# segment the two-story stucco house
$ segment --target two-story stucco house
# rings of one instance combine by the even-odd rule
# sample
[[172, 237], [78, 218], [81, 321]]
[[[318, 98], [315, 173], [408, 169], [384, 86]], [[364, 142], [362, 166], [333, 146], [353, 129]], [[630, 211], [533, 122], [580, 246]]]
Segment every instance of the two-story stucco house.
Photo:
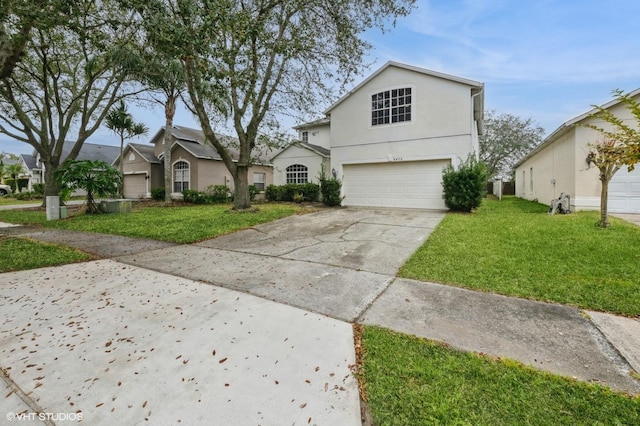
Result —
[[[321, 165], [325, 163], [325, 171], [343, 180], [343, 205], [441, 209], [445, 209], [442, 185], [442, 170], [448, 164], [457, 165], [471, 154], [477, 157], [479, 150], [478, 136], [483, 131], [484, 85], [478, 82], [395, 62], [387, 63], [347, 93], [325, 111], [326, 118], [297, 127], [301, 141], [292, 145], [273, 158], [276, 183], [312, 181]], [[314, 153], [314, 146], [328, 149], [327, 154]], [[330, 155], [330, 168], [326, 166], [326, 155]]]
[[[583, 125], [591, 124], [601, 128], [611, 128], [602, 120], [592, 116], [597, 111], [593, 109], [562, 124], [541, 143], [519, 162], [515, 166], [515, 181], [516, 196], [531, 200], [536, 199], [543, 203], [548, 204], [563, 192], [571, 197], [571, 210], [597, 210], [600, 206], [601, 185], [598, 168], [586, 161], [590, 145], [602, 138], [597, 131]], [[614, 213], [640, 213], [640, 167], [631, 172], [626, 167], [622, 167], [614, 176], [609, 184], [608, 211]], [[616, 99], [601, 106], [623, 121], [626, 125], [637, 127], [636, 120], [623, 103]], [[636, 101], [640, 101], [640, 88], [628, 94]]]

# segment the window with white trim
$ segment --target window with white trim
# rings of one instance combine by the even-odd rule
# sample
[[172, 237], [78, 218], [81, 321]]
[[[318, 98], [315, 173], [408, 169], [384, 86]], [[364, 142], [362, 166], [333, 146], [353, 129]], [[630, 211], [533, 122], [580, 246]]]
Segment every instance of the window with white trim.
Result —
[[302, 142], [304, 143], [308, 143], [308, 131], [303, 131], [302, 134]]
[[292, 183], [296, 184], [301, 183], [308, 183], [308, 169], [306, 166], [299, 164], [295, 164], [286, 168], [286, 183]]
[[254, 172], [253, 175], [253, 184], [255, 187], [257, 191], [261, 192], [265, 190], [265, 173], [260, 173]]
[[372, 126], [405, 122], [411, 121], [412, 105], [412, 89], [408, 87], [406, 88], [392, 89], [377, 93], [372, 95], [371, 100], [371, 122]]
[[174, 173], [173, 186], [174, 192], [178, 193], [189, 189], [190, 174], [189, 165], [186, 161], [179, 161], [174, 164], [173, 169]]

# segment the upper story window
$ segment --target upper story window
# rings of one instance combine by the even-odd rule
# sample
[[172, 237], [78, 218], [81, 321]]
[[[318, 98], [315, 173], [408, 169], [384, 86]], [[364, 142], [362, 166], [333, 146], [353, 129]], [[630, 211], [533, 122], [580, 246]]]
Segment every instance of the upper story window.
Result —
[[286, 183], [301, 184], [308, 183], [308, 169], [305, 165], [295, 164], [286, 168]]
[[302, 142], [304, 143], [308, 143], [308, 139], [310, 138], [308, 138], [309, 134], [308, 136], [308, 131], [303, 131], [302, 134]]
[[372, 95], [371, 110], [371, 122], [372, 126], [411, 121], [412, 88], [402, 88], [383, 91]]

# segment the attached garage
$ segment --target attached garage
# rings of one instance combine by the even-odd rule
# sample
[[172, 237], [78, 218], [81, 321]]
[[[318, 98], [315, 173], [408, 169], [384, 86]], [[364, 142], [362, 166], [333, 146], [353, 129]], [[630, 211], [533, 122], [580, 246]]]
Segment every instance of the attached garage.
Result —
[[138, 174], [126, 174], [124, 177], [124, 194], [125, 198], [138, 199], [147, 197], [148, 192], [147, 185], [147, 175], [143, 173]]
[[636, 167], [631, 173], [625, 168], [618, 171], [614, 176], [609, 184], [609, 191], [608, 210], [612, 213], [640, 213], [640, 168]]
[[431, 160], [427, 161], [414, 161], [356, 164], [343, 165], [343, 189], [345, 196], [342, 205], [351, 206], [363, 206], [409, 208], [436, 209], [446, 209], [443, 198], [442, 179], [443, 168], [451, 162], [448, 160]]

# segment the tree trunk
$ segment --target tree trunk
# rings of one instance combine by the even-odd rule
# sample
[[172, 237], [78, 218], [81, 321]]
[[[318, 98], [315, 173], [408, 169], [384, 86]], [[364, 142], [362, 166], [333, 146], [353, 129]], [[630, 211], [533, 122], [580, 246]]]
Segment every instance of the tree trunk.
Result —
[[239, 166], [239, 164], [236, 168], [236, 172], [233, 176], [234, 182], [234, 204], [233, 209], [238, 210], [247, 209], [251, 207], [249, 194], [248, 183], [248, 174], [249, 166]]
[[175, 99], [168, 97], [165, 106], [165, 128], [163, 144], [164, 155], [163, 159], [164, 173], [165, 203], [171, 203], [172, 184], [171, 161], [171, 149], [173, 120], [176, 110]]
[[54, 176], [54, 172], [57, 168], [50, 164], [45, 164], [44, 176], [44, 180], [45, 184], [44, 193], [45, 197], [48, 196], [58, 196], [61, 189], [55, 180]]
[[123, 199], [124, 197], [124, 161], [123, 154], [124, 142], [124, 138], [121, 134], [120, 153], [119, 169], [122, 181], [121, 182], [118, 189], [119, 194], [119, 198]]
[[601, 179], [601, 188], [600, 211], [600, 216], [599, 227], [606, 228], [610, 226], [608, 215], [608, 189], [609, 179]]

